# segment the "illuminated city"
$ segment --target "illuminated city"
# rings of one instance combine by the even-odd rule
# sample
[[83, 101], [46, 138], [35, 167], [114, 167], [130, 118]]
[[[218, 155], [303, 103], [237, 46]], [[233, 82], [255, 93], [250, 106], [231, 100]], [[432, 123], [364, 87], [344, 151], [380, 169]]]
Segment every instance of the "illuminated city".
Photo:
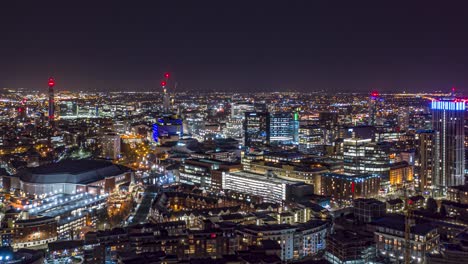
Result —
[[[448, 62], [439, 75], [423, 67], [425, 78], [396, 73], [399, 69], [373, 64], [374, 52], [389, 62], [395, 56], [378, 49], [407, 38], [420, 18], [430, 23], [432, 18], [422, 14], [413, 18], [402, 12], [402, 18], [409, 24], [386, 21], [394, 14], [381, 5], [365, 7], [382, 13], [382, 19], [347, 5], [339, 8], [318, 4], [279, 5], [273, 2], [265, 5], [252, 3], [252, 10], [245, 10], [245, 22], [238, 16], [245, 6], [162, 4], [148, 4], [148, 8], [121, 7], [96, 4], [96, 10], [49, 5], [51, 11], [65, 10], [59, 21], [26, 19], [31, 31], [14, 21], [0, 50], [6, 50], [23, 42], [16, 32], [33, 32], [35, 28], [48, 35], [54, 32], [64, 38], [40, 39], [28, 36], [38, 49], [0, 55], [16, 62], [0, 65], [0, 119], [0, 264], [79, 263], [105, 264], [162, 263], [217, 263], [224, 264], [273, 263], [359, 264], [372, 263], [465, 263], [468, 259], [468, 101], [466, 72]], [[324, 53], [349, 54], [330, 64], [312, 74], [310, 70], [325, 60], [321, 55], [313, 56], [309, 48], [299, 43], [309, 29], [333, 44], [328, 49], [318, 44], [314, 47]], [[391, 42], [369, 21], [351, 20], [352, 29], [346, 28], [348, 15], [327, 24], [324, 19], [335, 12], [352, 12], [374, 19], [398, 37]], [[382, 37], [375, 50], [355, 48], [355, 55], [341, 40], [366, 42], [350, 36], [363, 34]], [[188, 39], [167, 32], [154, 48], [166, 52], [153, 62], [152, 52], [153, 26], [166, 25]], [[65, 47], [41, 66], [34, 66], [34, 61], [50, 51], [49, 45]], [[312, 7], [323, 11], [326, 16], [314, 13], [321, 29], [313, 29]], [[468, 58], [468, 54], [457, 55], [456, 66]], [[287, 43], [275, 33], [291, 33]], [[107, 13], [102, 10], [121, 14], [122, 21]], [[163, 8], [160, 18], [150, 8]], [[341, 61], [355, 78], [342, 71]], [[14, 14], [19, 13], [17, 6], [6, 7]], [[91, 22], [80, 21], [83, 11]], [[246, 33], [246, 43], [235, 38]], [[446, 12], [438, 7], [427, 7], [432, 11]], [[17, 65], [21, 60], [31, 60], [31, 64]], [[282, 18], [277, 13], [289, 19], [282, 28]], [[355, 65], [348, 65], [347, 59], [357, 60]], [[32, 5], [27, 12], [42, 9]], [[439, 26], [454, 26], [451, 20]], [[401, 52], [418, 52], [408, 47]], [[203, 6], [205, 14], [195, 16]], [[368, 78], [357, 71], [369, 71]], [[80, 52], [79, 61], [70, 59]], [[414, 40], [409, 44], [417, 46], [420, 40]], [[289, 50], [283, 62], [283, 49]], [[113, 52], [127, 55], [112, 57]], [[244, 65], [251, 73], [241, 72]], [[181, 30], [180, 24], [193, 30]], [[49, 32], [41, 27], [53, 26]]]

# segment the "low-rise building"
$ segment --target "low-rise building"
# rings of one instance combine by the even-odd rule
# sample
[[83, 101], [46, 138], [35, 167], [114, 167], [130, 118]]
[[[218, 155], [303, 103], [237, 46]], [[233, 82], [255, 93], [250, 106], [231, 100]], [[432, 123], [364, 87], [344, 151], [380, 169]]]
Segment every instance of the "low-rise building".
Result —
[[58, 237], [57, 230], [57, 223], [56, 219], [51, 217], [44, 216], [40, 217], [26, 219], [16, 220], [14, 224], [14, 228], [13, 239], [12, 247], [16, 249], [22, 248], [39, 247], [43, 246], [46, 247], [49, 242], [56, 241]]
[[355, 221], [358, 223], [368, 223], [373, 221], [385, 215], [386, 213], [386, 204], [376, 199], [368, 199], [360, 198], [353, 201], [354, 206], [353, 206]]
[[375, 242], [372, 234], [361, 234], [347, 230], [335, 230], [335, 232], [326, 237], [327, 244], [325, 258], [329, 263], [336, 264], [347, 264], [345, 263], [364, 264], [369, 263], [376, 258], [376, 253]]
[[355, 175], [332, 173], [325, 173], [321, 175], [320, 188], [321, 195], [331, 196], [335, 202], [348, 202], [358, 198], [371, 198], [378, 195], [380, 188], [380, 176], [376, 174], [365, 174]]
[[326, 236], [329, 230], [329, 222], [318, 220], [314, 220], [303, 224], [295, 225], [285, 224], [263, 225], [248, 225], [240, 227], [238, 231], [240, 249], [246, 250], [253, 245], [260, 245], [262, 240], [271, 240], [276, 241], [281, 247], [281, 252], [280, 257], [283, 261], [287, 261], [301, 259], [308, 256], [312, 256], [324, 250], [326, 246]]
[[[391, 215], [376, 220], [370, 224], [375, 228], [374, 237], [378, 254], [382, 257], [390, 259], [392, 261], [402, 261], [405, 254], [405, 220], [403, 215]], [[430, 222], [418, 222], [411, 226], [410, 237], [410, 257], [416, 262], [425, 263], [426, 259], [426, 254], [436, 251], [439, 247], [439, 236], [437, 228], [433, 226]]]
[[461, 185], [459, 186], [452, 186], [447, 188], [447, 199], [453, 202], [461, 203], [464, 204], [468, 204], [468, 185]]
[[265, 175], [246, 172], [241, 172], [223, 172], [222, 185], [222, 189], [226, 189], [244, 193], [253, 195], [263, 197], [265, 202], [270, 202], [280, 204], [288, 200], [293, 193], [292, 189], [301, 187], [302, 186], [307, 187], [305, 183], [289, 181], [282, 179], [280, 179], [270, 174]]

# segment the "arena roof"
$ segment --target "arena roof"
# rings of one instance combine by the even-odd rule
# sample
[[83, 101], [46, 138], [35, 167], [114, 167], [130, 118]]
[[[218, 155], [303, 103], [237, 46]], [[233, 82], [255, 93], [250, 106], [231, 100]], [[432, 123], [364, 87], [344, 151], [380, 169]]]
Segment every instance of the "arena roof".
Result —
[[21, 181], [31, 183], [45, 184], [60, 183], [85, 184], [101, 180], [107, 177], [117, 176], [129, 171], [131, 170], [126, 167], [114, 164], [108, 161], [98, 160], [66, 160], [54, 163], [32, 168], [28, 168], [18, 173], [18, 175]]

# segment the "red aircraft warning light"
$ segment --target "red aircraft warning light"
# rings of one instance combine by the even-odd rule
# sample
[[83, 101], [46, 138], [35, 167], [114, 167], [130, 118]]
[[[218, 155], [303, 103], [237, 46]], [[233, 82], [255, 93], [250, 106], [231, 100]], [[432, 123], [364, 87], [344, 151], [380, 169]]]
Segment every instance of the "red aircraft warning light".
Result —
[[48, 85], [49, 87], [53, 87], [55, 85], [55, 81], [54, 78], [50, 77], [48, 80]]
[[379, 92], [377, 91], [372, 91], [371, 94], [372, 97], [378, 97], [379, 96]]
[[170, 76], [170, 75], [168, 72], [164, 74], [164, 76], [167, 80]]
[[164, 81], [162, 81], [161, 84], [161, 86], [164, 86], [162, 87], [166, 86], [167, 83]]

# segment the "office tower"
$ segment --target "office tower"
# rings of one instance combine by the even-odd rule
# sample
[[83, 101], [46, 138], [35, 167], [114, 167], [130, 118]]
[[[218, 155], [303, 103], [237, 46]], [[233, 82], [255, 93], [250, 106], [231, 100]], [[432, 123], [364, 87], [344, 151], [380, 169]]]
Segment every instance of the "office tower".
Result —
[[319, 114], [319, 118], [318, 122], [320, 127], [325, 128], [324, 140], [324, 144], [330, 144], [336, 139], [339, 137], [339, 130], [338, 113], [336, 112], [320, 112]]
[[78, 105], [76, 102], [68, 101], [61, 101], [61, 103], [59, 105], [59, 112], [60, 118], [65, 117], [74, 117], [78, 116], [78, 109], [79, 111]]
[[410, 109], [407, 107], [401, 107], [399, 110], [398, 116], [397, 117], [397, 121], [398, 127], [400, 131], [407, 131], [409, 127], [409, 121]]
[[55, 82], [54, 78], [50, 77], [48, 81], [48, 86], [49, 88], [48, 93], [49, 91], [48, 110], [48, 114], [50, 125], [54, 125], [53, 124], [55, 117], [55, 112], [54, 114], [55, 109], [53, 108], [55, 108], [54, 103], [55, 105], [54, 94], [54, 90]]
[[253, 104], [246, 102], [233, 102], [231, 105], [231, 114], [226, 122], [226, 126], [223, 130], [223, 134], [228, 138], [230, 137], [239, 140], [240, 142], [244, 142], [244, 134], [243, 128], [245, 116], [245, 112], [255, 112], [255, 108]]
[[307, 126], [303, 126], [299, 128], [298, 147], [299, 151], [306, 153], [318, 155], [322, 155], [324, 153], [325, 135], [325, 129], [319, 126], [315, 125], [309, 125]]
[[389, 170], [389, 156], [387, 146], [382, 144], [373, 143], [371, 139], [351, 138], [347, 139], [344, 139], [343, 150], [344, 173], [356, 174], [369, 173], [383, 175], [387, 174]]
[[244, 137], [245, 143], [244, 145], [249, 148], [256, 147], [263, 147], [270, 143], [270, 116], [268, 112], [246, 112], [244, 122], [244, 131], [245, 135]]
[[243, 120], [245, 116], [245, 112], [254, 112], [255, 107], [254, 104], [253, 104], [246, 102], [238, 102], [234, 103], [234, 101], [231, 105], [231, 119], [241, 119]]
[[421, 130], [416, 133], [417, 139], [417, 143], [418, 149], [415, 167], [415, 177], [419, 187], [421, 191], [430, 190], [433, 184], [433, 179], [438, 178], [440, 171], [438, 168], [439, 160], [439, 132], [432, 130]]
[[297, 113], [280, 112], [276, 113], [270, 113], [270, 142], [272, 143], [289, 144], [297, 142], [298, 138], [298, 134], [299, 118]]
[[422, 112], [422, 111], [420, 112], [414, 112], [410, 114], [409, 121], [409, 127], [416, 130], [428, 130], [432, 129], [432, 117], [431, 113]]
[[464, 184], [465, 155], [464, 148], [464, 118], [466, 106], [465, 102], [461, 102], [456, 99], [445, 99], [438, 101], [432, 101], [431, 106], [433, 130], [438, 131], [438, 139], [440, 146], [438, 155], [440, 162], [439, 166], [440, 172], [433, 180], [433, 185], [445, 189], [444, 187], [460, 185]]

